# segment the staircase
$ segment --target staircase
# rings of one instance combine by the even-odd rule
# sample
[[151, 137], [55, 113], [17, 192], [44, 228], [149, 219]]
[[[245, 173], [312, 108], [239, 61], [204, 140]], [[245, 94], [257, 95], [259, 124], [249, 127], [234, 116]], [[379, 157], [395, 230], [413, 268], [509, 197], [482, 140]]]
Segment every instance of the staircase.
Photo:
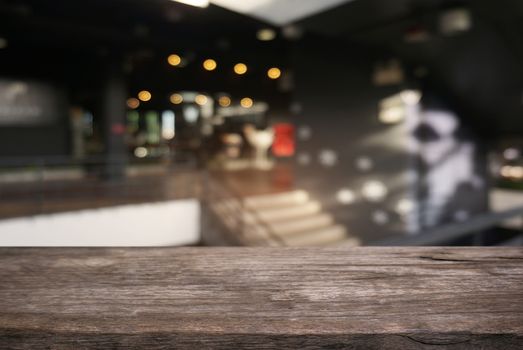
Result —
[[361, 244], [358, 238], [349, 236], [345, 227], [337, 224], [332, 216], [322, 210], [320, 203], [311, 199], [307, 192], [300, 189], [288, 192], [250, 196], [239, 198], [230, 198], [215, 202], [210, 206], [231, 232], [237, 234], [242, 245], [253, 246], [330, 246], [334, 245], [355, 246]]

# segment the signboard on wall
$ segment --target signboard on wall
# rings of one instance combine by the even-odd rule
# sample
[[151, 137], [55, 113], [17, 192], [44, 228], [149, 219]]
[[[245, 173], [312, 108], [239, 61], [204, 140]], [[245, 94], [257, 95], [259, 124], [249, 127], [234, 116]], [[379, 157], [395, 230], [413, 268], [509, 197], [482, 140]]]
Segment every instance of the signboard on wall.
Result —
[[292, 157], [295, 153], [295, 129], [294, 125], [287, 123], [280, 123], [273, 126], [275, 137], [272, 149], [274, 156], [279, 157]]
[[60, 96], [57, 90], [51, 86], [44, 83], [4, 79], [0, 79], [0, 127], [9, 126], [37, 126], [54, 122], [61, 113], [63, 107], [60, 100]]

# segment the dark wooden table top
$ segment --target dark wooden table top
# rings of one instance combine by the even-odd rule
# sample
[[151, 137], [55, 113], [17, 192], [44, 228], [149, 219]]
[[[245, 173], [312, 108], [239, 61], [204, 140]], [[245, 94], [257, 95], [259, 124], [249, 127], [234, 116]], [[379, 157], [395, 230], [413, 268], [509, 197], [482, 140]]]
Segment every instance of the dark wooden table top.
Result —
[[345, 249], [173, 248], [140, 249], [41, 249], [0, 248], [0, 349], [95, 349], [118, 348], [157, 349], [285, 349], [523, 349], [523, 248], [369, 248]]

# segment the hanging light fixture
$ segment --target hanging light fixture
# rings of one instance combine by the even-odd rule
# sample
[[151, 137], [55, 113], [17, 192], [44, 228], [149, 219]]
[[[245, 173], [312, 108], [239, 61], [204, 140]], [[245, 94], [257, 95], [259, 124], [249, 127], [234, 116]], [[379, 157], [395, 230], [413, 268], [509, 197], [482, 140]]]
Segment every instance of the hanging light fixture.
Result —
[[205, 8], [209, 6], [209, 0], [171, 0], [174, 1], [188, 5], [203, 8]]

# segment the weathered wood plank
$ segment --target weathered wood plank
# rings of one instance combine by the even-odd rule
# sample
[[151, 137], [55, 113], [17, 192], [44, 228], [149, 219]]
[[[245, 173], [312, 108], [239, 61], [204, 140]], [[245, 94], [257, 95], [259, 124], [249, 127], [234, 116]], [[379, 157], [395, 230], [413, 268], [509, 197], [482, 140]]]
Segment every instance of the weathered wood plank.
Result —
[[85, 348], [210, 349], [248, 348], [265, 349], [297, 348], [302, 349], [523, 349], [523, 248], [387, 248], [319, 249], [199, 248], [167, 249], [21, 249], [0, 248], [0, 348], [48, 348], [71, 349]]

